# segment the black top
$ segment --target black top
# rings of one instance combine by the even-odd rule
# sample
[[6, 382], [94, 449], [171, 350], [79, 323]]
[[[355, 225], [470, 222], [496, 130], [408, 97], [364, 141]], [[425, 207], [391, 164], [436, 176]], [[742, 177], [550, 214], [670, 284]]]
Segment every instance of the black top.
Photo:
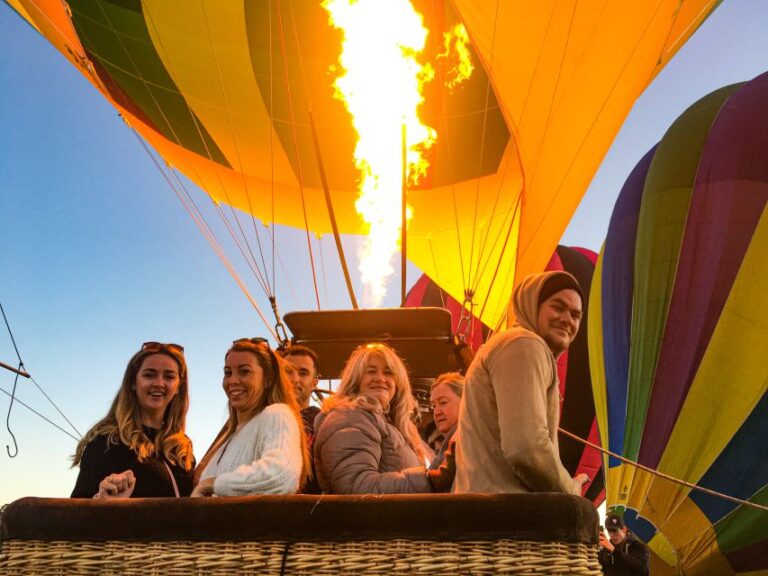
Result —
[[315, 471], [313, 450], [314, 438], [314, 421], [317, 415], [321, 412], [320, 408], [313, 406], [309, 406], [301, 410], [301, 414], [307, 441], [307, 446], [309, 453], [312, 472], [312, 477], [306, 481], [305, 485], [302, 487], [301, 492], [307, 494], [319, 494], [322, 492], [317, 482]]
[[645, 576], [649, 575], [650, 556], [649, 552], [645, 545], [635, 538], [633, 534], [628, 533], [625, 541], [615, 547], [614, 551], [610, 552], [604, 548], [600, 549], [598, 556], [603, 572], [607, 576]]
[[[135, 474], [136, 482], [131, 498], [152, 497], [175, 497], [174, 488], [164, 462], [168, 464], [174, 476], [181, 496], [189, 496], [192, 490], [192, 470], [186, 471], [181, 467], [166, 461], [162, 455], [156, 455], [139, 462], [136, 454], [127, 446], [118, 441], [118, 444], [108, 443], [106, 435], [99, 435], [89, 442], [82, 455], [79, 474], [71, 498], [92, 498], [99, 490], [99, 483], [110, 474], [123, 472], [129, 469]], [[144, 432], [152, 441], [157, 433], [156, 429], [144, 427]]]

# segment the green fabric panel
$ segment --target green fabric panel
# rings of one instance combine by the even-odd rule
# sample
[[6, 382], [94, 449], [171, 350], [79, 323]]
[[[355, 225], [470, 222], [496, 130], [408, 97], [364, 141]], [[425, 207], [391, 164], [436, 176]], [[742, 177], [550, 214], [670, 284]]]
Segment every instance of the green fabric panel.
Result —
[[[768, 521], [766, 521], [767, 512], [749, 507], [741, 506], [715, 525], [715, 531], [720, 549], [723, 553], [727, 554], [764, 540], [768, 540]], [[768, 507], [768, 486], [764, 486], [756, 495], [748, 500]]]
[[626, 432], [624, 442], [624, 456], [636, 461], [642, 439], [644, 425], [670, 298], [674, 281], [681, 242], [700, 156], [711, 125], [722, 105], [737, 87], [729, 86], [711, 93], [694, 104], [675, 121], [659, 144], [648, 172], [644, 190], [638, 225], [635, 260], [633, 318], [632, 323]]
[[90, 58], [100, 65], [100, 70], [109, 74], [111, 81], [122, 93], [113, 95], [117, 101], [123, 103], [127, 98], [160, 133], [169, 140], [202, 156], [227, 167], [231, 166], [205, 128], [193, 114], [159, 57], [151, 41], [139, 0], [71, 0], [69, 4], [72, 10], [74, 26], [80, 39]]

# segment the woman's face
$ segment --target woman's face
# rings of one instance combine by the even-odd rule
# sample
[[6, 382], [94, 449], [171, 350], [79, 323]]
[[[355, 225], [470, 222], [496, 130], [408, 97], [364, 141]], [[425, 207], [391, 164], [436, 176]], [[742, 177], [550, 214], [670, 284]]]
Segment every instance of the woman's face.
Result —
[[440, 384], [433, 388], [430, 395], [430, 399], [433, 409], [433, 415], [436, 427], [443, 434], [449, 432], [456, 424], [458, 420], [460, 401], [460, 397], [454, 393], [448, 384]]
[[141, 413], [142, 423], [155, 428], [161, 428], [166, 409], [178, 391], [180, 384], [179, 364], [167, 354], [150, 354], [143, 359], [137, 374], [134, 387], [135, 394]]
[[264, 373], [258, 362], [255, 354], [247, 351], [232, 351], [226, 356], [224, 369], [223, 388], [233, 409], [237, 412], [239, 421], [243, 421], [241, 417], [249, 415], [259, 402], [264, 391]]
[[388, 407], [396, 392], [396, 386], [393, 372], [388, 366], [384, 358], [378, 354], [373, 354], [368, 357], [362, 378], [359, 387], [360, 394], [377, 398], [383, 407]]

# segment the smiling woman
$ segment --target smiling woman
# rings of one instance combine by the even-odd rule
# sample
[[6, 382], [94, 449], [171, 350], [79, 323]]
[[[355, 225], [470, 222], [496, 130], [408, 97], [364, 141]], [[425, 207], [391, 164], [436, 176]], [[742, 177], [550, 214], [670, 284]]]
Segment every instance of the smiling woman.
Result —
[[263, 338], [236, 340], [225, 356], [224, 375], [222, 385], [229, 403], [229, 418], [201, 462], [192, 496], [241, 496], [253, 494], [295, 494], [307, 478], [310, 470], [306, 439], [301, 419], [299, 406], [281, 361]]
[[121, 386], [107, 415], [90, 429], [78, 445], [72, 465], [79, 465], [80, 471], [71, 497], [104, 499], [135, 497], [189, 496], [192, 486], [192, 470], [194, 466], [192, 443], [185, 433], [185, 424], [188, 405], [188, 374], [182, 346], [148, 341], [129, 361]]
[[326, 400], [315, 423], [316, 431], [314, 450], [317, 479], [323, 492], [341, 494], [391, 493], [418, 493], [431, 491], [428, 473], [422, 464], [424, 460], [421, 441], [412, 419], [417, 407], [403, 362], [392, 348], [384, 344], [375, 343], [360, 347], [352, 353], [342, 373], [340, 386], [335, 396]]

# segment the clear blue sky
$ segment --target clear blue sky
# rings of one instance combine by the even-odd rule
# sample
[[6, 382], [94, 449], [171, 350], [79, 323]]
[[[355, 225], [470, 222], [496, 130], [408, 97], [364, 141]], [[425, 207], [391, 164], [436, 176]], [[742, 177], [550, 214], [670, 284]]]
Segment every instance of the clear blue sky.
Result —
[[[200, 457], [225, 418], [225, 398], [220, 387], [223, 353], [234, 338], [266, 333], [260, 320], [114, 109], [46, 42], [6, 5], [0, 2], [0, 137], [0, 297], [27, 369], [82, 433], [104, 414], [117, 389], [128, 358], [146, 339], [183, 343], [190, 367], [192, 404], [187, 429]], [[768, 69], [768, 3], [764, 0], [726, 0], [639, 99], [595, 178], [561, 243], [599, 249], [606, 230], [613, 202], [631, 168], [683, 110], [701, 96], [725, 84], [747, 80]], [[11, 460], [4, 451], [13, 442], [4, 425], [9, 399], [0, 391], [0, 504], [25, 495], [68, 496], [77, 473], [67, 466], [76, 442], [16, 404], [9, 421], [19, 444], [19, 455]], [[281, 228], [278, 232], [289, 280], [277, 275], [282, 311], [314, 308], [303, 234]], [[325, 307], [348, 308], [330, 238], [322, 240], [328, 291], [321, 294]], [[63, 420], [29, 381], [20, 379], [18, 397], [65, 427]], [[16, 355], [3, 325], [0, 329], [0, 361], [16, 364]], [[14, 376], [0, 370], [0, 388], [11, 390]], [[269, 307], [255, 285], [252, 291], [264, 309]], [[347, 253], [354, 253], [354, 239], [348, 239]]]

